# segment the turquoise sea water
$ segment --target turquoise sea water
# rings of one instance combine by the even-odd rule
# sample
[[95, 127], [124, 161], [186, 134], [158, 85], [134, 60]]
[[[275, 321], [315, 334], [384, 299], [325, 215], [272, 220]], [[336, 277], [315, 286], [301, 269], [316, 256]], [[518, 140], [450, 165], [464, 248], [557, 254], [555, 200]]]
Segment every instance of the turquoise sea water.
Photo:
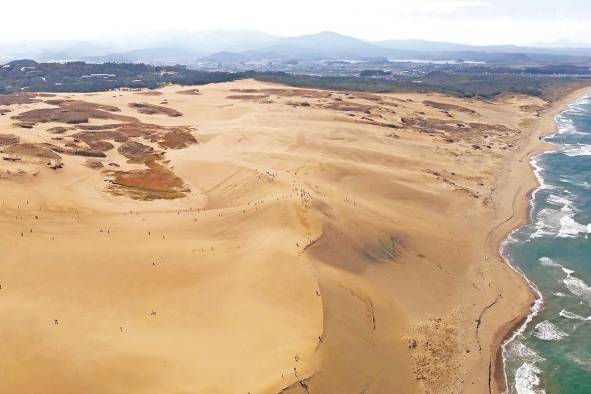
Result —
[[503, 245], [503, 252], [512, 265], [523, 272], [539, 294], [540, 299], [532, 311], [527, 323], [504, 348], [507, 376], [510, 392], [522, 394], [531, 393], [591, 394], [591, 95], [571, 105], [568, 110], [556, 117], [559, 133], [545, 139], [558, 146], [558, 150], [543, 154], [533, 159], [532, 163], [541, 185], [532, 198], [530, 224], [514, 232]]

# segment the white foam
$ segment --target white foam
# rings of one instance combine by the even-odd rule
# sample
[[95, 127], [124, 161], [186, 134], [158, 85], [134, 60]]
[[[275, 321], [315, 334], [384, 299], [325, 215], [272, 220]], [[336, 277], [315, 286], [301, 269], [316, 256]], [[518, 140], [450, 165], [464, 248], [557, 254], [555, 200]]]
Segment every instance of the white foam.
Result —
[[549, 267], [553, 267], [560, 268], [564, 267], [562, 265], [556, 262], [550, 258], [546, 257], [542, 257], [539, 259], [539, 263], [544, 266]]
[[564, 272], [568, 275], [563, 281], [563, 282], [569, 291], [574, 295], [582, 299], [583, 302], [591, 306], [591, 287], [586, 284], [583, 280], [572, 275], [574, 271], [563, 268]]
[[560, 329], [550, 321], [546, 320], [537, 324], [534, 329], [533, 334], [536, 337], [542, 340], [549, 341], [557, 341], [562, 339], [568, 336], [568, 334]]
[[519, 239], [514, 236], [512, 232], [505, 240], [504, 243], [507, 245], [514, 244], [520, 241], [519, 240]]
[[591, 95], [585, 95], [576, 101], [570, 104], [567, 110], [556, 116], [556, 121], [561, 121], [567, 119], [564, 115], [568, 114], [572, 115], [583, 114], [588, 114], [588, 106], [591, 102]]
[[543, 394], [546, 392], [542, 389], [537, 389], [540, 383], [540, 379], [538, 375], [542, 372], [540, 369], [533, 364], [526, 362], [521, 365], [517, 370], [515, 376], [515, 389], [518, 394]]
[[569, 276], [576, 271], [563, 267], [562, 268], [563, 272], [564, 272]]
[[564, 309], [559, 312], [559, 316], [569, 319], [574, 320], [587, 321], [591, 321], [591, 316], [586, 317], [586, 318], [582, 316], [569, 311], [568, 311]]
[[536, 220], [535, 224], [536, 230], [531, 236], [531, 238], [538, 238], [546, 236], [554, 236], [558, 234], [562, 226], [561, 220], [563, 216], [559, 210], [548, 208], [542, 208], [537, 214]]
[[576, 237], [580, 234], [589, 234], [591, 229], [591, 224], [581, 224], [575, 221], [572, 215], [566, 215], [560, 218], [560, 229], [558, 235], [559, 237], [568, 238], [572, 238]]
[[547, 207], [540, 210], [537, 214], [535, 224], [536, 231], [531, 236], [531, 238], [538, 238], [548, 236], [556, 236], [564, 238], [576, 238], [583, 234], [591, 234], [591, 223], [587, 224], [578, 223], [574, 218], [575, 214], [575, 210], [573, 206], [573, 202], [566, 197], [555, 194], [550, 194], [547, 199], [548, 203], [557, 207], [558, 209]]
[[502, 252], [504, 248], [505, 244], [502, 244], [501, 253], [505, 261], [509, 267], [522, 276], [532, 290], [536, 294], [536, 298], [531, 308], [530, 307], [530, 312], [523, 323], [518, 329], [514, 331], [512, 336], [503, 343], [503, 350], [505, 351], [507, 346], [513, 342], [518, 336], [522, 335], [531, 321], [539, 314], [543, 307], [544, 301], [543, 295], [536, 285], [531, 281], [527, 277], [522, 270], [515, 266], [506, 258], [504, 253]]
[[[500, 253], [507, 265], [513, 270], [522, 276], [532, 290], [536, 295], [536, 299], [530, 309], [530, 312], [520, 327], [514, 331], [511, 337], [504, 341], [501, 347], [502, 348], [503, 370], [505, 381], [508, 386], [508, 381], [506, 372], [507, 370], [506, 365], [507, 359], [506, 355], [507, 347], [514, 343], [517, 337], [521, 336], [533, 319], [539, 314], [543, 307], [544, 301], [543, 295], [536, 285], [531, 281], [529, 279], [521, 269], [513, 265], [506, 255], [505, 250], [508, 244], [505, 240], [501, 245], [500, 249]], [[533, 205], [534, 200], [533, 196], [529, 203]], [[511, 236], [519, 230], [515, 229], [510, 235]], [[516, 381], [516, 387], [518, 384], [517, 375], [515, 379]]]
[[564, 297], [567, 295], [561, 292], [554, 292], [553, 295], [557, 297]]
[[[544, 301], [543, 295], [535, 284], [524, 274], [522, 270], [513, 265], [503, 252], [506, 244], [502, 242], [501, 249], [501, 253], [507, 265], [516, 272], [520, 274], [528, 284], [528, 285], [536, 295], [534, 303], [530, 309], [530, 312], [521, 326], [513, 332], [513, 335], [502, 344], [503, 364], [503, 369], [505, 381], [508, 385], [508, 381], [506, 373], [506, 365], [507, 359], [506, 355], [507, 351], [507, 347], [516, 342], [516, 338], [522, 335], [534, 318], [539, 314], [543, 307]], [[523, 386], [525, 377], [518, 374], [519, 370], [517, 370], [515, 378], [516, 391], [520, 392], [516, 387], [522, 387], [522, 390], [525, 390], [529, 386]], [[538, 378], [536, 374], [542, 371], [534, 373], [534, 377]], [[527, 391], [522, 391], [520, 393], [527, 393]], [[543, 390], [538, 393], [545, 393]], [[523, 375], [526, 371], [522, 371]], [[535, 387], [538, 383], [532, 387]]]
[[521, 361], [528, 362], [533, 364], [535, 363], [544, 361], [545, 359], [530, 348], [526, 346], [524, 342], [520, 339], [521, 340], [516, 340], [509, 344], [506, 349], [506, 354], [510, 356], [513, 359], [517, 359]]
[[573, 202], [566, 197], [555, 194], [550, 194], [547, 199], [548, 203], [558, 207], [558, 210], [549, 207], [541, 209], [537, 214], [535, 225], [536, 230], [531, 236], [531, 238], [537, 238], [547, 236], [556, 236], [564, 238], [575, 238], [582, 234], [591, 234], [591, 223], [587, 224], [578, 223], [574, 218], [575, 210], [573, 206]]
[[559, 115], [555, 117], [555, 121], [557, 125], [558, 133], [561, 134], [573, 134], [577, 133], [577, 130], [572, 119], [568, 118], [563, 115], [567, 112], [564, 113]]
[[[561, 179], [562, 182], [575, 186], [583, 188], [588, 190], [591, 189], [591, 183], [590, 183], [587, 181], [579, 182], [568, 179], [564, 178], [566, 179]], [[564, 190], [564, 192], [572, 193], [570, 191]]]
[[564, 149], [561, 152], [570, 157], [587, 156], [591, 156], [591, 145], [569, 145]]
[[573, 202], [567, 198], [565, 197], [554, 194], [548, 195], [547, 202], [556, 205], [560, 207], [560, 211], [566, 213], [571, 213], [574, 211], [573, 206]]
[[532, 201], [534, 201], [536, 195], [539, 190], [548, 189], [554, 188], [550, 185], [549, 185], [544, 182], [543, 173], [543, 168], [537, 163], [541, 155], [536, 155], [530, 160], [530, 164], [532, 167], [536, 178], [539, 184], [539, 188], [536, 189], [532, 194]]

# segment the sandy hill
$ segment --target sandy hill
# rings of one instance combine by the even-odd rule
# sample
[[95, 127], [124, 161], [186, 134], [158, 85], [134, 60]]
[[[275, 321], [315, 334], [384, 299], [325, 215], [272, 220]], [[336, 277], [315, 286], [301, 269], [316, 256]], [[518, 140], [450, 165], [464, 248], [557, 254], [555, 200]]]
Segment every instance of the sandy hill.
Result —
[[94, 94], [24, 94], [9, 96], [0, 103], [0, 249], [2, 253], [0, 268], [0, 331], [4, 355], [0, 360], [0, 391], [7, 393], [421, 393], [483, 393], [496, 388], [493, 378], [499, 341], [526, 306], [530, 296], [519, 277], [497, 259], [494, 226], [510, 216], [513, 195], [499, 195], [508, 167], [522, 152], [547, 103], [528, 97], [505, 97], [489, 102], [419, 94], [366, 94], [294, 89], [249, 80], [194, 88], [171, 86], [152, 92], [117, 91]]

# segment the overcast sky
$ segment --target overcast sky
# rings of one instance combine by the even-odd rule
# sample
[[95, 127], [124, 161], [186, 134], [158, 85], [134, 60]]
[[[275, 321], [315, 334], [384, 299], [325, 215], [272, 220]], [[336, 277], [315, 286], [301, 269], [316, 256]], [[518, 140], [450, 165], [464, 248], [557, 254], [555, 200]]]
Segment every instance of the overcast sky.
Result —
[[189, 0], [13, 0], [3, 2], [0, 24], [0, 40], [111, 38], [118, 35], [140, 35], [144, 32], [174, 30], [257, 30], [280, 35], [296, 35], [328, 30], [367, 39], [414, 38], [475, 44], [535, 44], [568, 41], [591, 44], [591, 0], [355, 0], [294, 0], [290, 1], [272, 0], [209, 0], [205, 1]]

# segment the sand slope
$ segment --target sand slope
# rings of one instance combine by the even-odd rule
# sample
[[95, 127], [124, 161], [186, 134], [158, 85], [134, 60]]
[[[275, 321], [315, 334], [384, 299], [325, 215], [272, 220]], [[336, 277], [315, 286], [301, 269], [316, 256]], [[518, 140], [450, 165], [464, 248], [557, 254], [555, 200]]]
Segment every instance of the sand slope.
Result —
[[[75, 392], [94, 393], [430, 393], [489, 392], [497, 344], [494, 340], [500, 327], [520, 317], [530, 296], [520, 278], [500, 262], [486, 236], [502, 217], [495, 204], [501, 164], [515, 155], [546, 103], [529, 97], [506, 97], [490, 102], [417, 94], [378, 95], [301, 90], [251, 81], [203, 86], [197, 92], [170, 85], [158, 94], [128, 92], [64, 95], [5, 106], [11, 111], [0, 117], [0, 192], [0, 310], [4, 355], [0, 360], [0, 391], [35, 393]], [[25, 129], [18, 122], [34, 123]]]

